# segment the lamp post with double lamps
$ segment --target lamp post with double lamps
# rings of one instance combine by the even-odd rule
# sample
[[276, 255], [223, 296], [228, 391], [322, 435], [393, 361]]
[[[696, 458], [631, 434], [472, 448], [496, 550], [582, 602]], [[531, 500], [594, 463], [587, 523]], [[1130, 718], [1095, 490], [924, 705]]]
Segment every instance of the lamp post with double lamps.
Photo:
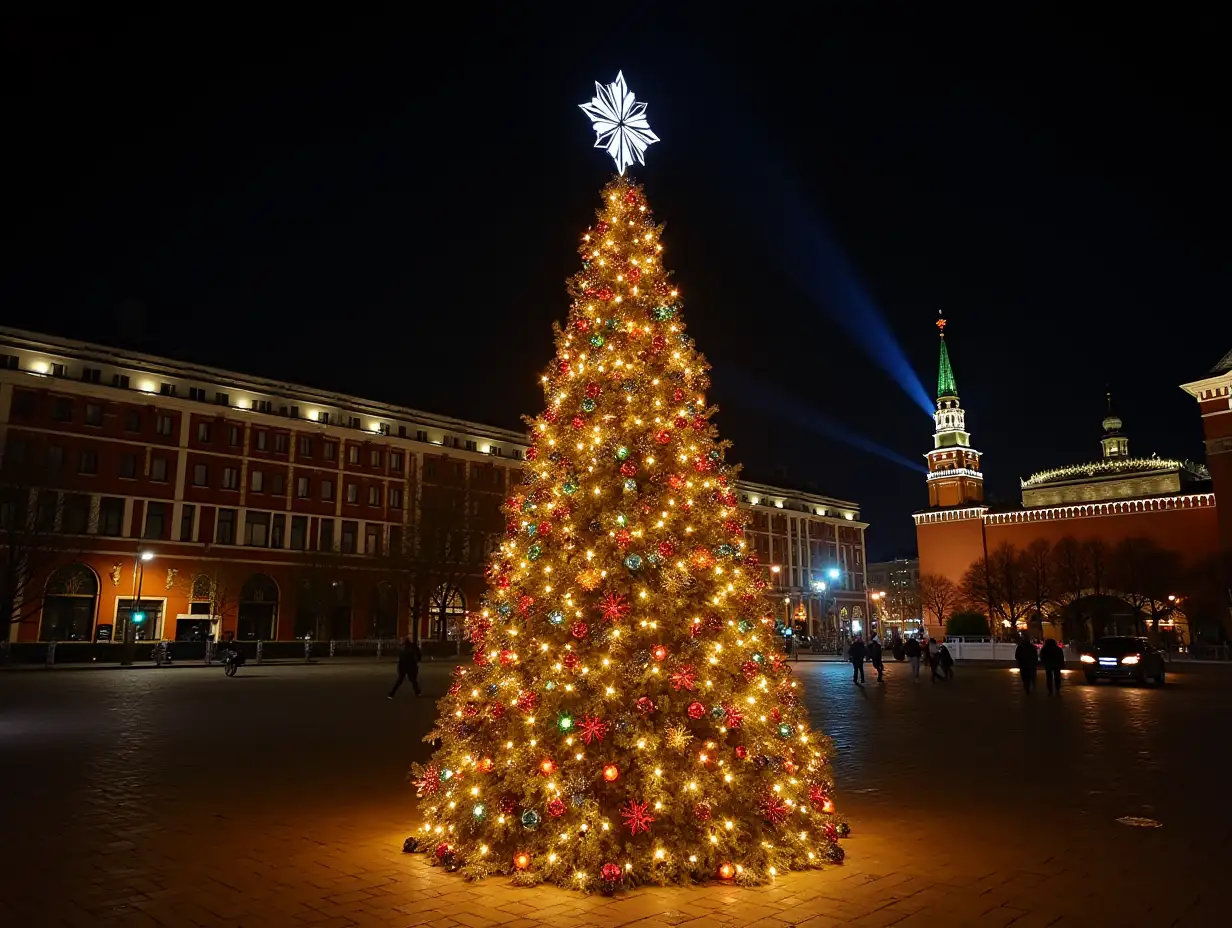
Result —
[[125, 666], [132, 665], [135, 653], [137, 626], [145, 622], [147, 616], [141, 609], [140, 601], [145, 565], [155, 557], [152, 551], [139, 549], [134, 556], [133, 579], [133, 595], [128, 619], [125, 624], [124, 633], [124, 645], [121, 664]]

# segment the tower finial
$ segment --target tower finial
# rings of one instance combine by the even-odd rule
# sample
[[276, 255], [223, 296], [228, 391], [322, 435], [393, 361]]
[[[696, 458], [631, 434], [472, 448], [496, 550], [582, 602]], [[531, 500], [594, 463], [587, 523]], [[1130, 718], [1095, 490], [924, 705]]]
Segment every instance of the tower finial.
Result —
[[938, 312], [938, 318], [935, 324], [937, 325], [941, 338], [944, 338], [944, 330], [947, 322], [943, 314], [943, 310], [939, 309]]
[[958, 397], [956, 385], [944, 337], [944, 330], [947, 322], [939, 309], [936, 324], [940, 333], [940, 357], [939, 361], [937, 397], [939, 401], [943, 397]]

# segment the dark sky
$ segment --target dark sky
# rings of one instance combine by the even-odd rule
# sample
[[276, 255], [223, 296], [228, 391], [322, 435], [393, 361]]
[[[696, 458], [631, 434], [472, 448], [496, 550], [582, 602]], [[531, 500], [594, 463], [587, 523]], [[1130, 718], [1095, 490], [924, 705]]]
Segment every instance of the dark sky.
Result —
[[[578, 106], [621, 68], [662, 140], [637, 172], [666, 231], [666, 256], [685, 293], [685, 319], [712, 362], [719, 426], [750, 475], [818, 489], [862, 504], [873, 557], [914, 552], [911, 512], [927, 502], [921, 475], [833, 436], [858, 435], [915, 463], [930, 446], [932, 423], [866, 349], [881, 317], [928, 391], [936, 390], [936, 310], [946, 310], [957, 381], [993, 497], [1013, 501], [1021, 475], [1097, 456], [1104, 383], [1111, 383], [1135, 453], [1202, 456], [1197, 406], [1176, 385], [1199, 376], [1232, 346], [1227, 70], [1221, 23], [1154, 9], [1143, 19], [984, 11], [952, 18], [863, 3], [857, 11], [792, 16], [744, 5], [737, 16], [647, 13], [633, 7], [573, 5], [565, 16], [492, 14], [464, 4], [458, 16], [324, 21], [39, 18], [4, 22], [2, 106], [6, 162], [0, 322], [200, 361], [512, 427], [541, 404], [536, 377], [551, 353], [550, 324], [568, 311], [563, 284], [610, 167]], [[810, 257], [820, 235], [847, 259]]]

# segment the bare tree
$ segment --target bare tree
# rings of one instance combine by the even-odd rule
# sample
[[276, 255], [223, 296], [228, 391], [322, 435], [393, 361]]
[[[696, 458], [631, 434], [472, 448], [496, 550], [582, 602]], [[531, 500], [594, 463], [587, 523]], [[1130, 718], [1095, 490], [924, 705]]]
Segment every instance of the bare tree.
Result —
[[1085, 623], [1085, 617], [1079, 613], [1078, 603], [1090, 592], [1091, 585], [1089, 564], [1082, 544], [1071, 536], [1065, 536], [1053, 545], [1051, 553], [1052, 568], [1056, 601], [1063, 611], [1066, 637], [1071, 638], [1078, 637], [1079, 628], [1074, 623]]
[[191, 603], [209, 603], [209, 618], [218, 620], [220, 625], [227, 619], [237, 615], [239, 596], [239, 581], [231, 565], [222, 561], [204, 562], [201, 569], [190, 575], [181, 573], [176, 575], [175, 585]]
[[[71, 537], [61, 533], [64, 529], [65, 496], [54, 490], [40, 490], [24, 480], [0, 483], [0, 643], [9, 641], [12, 626], [37, 619], [42, 610], [47, 578], [58, 568], [72, 562], [79, 552]], [[79, 529], [84, 532], [89, 527], [83, 524]]]
[[929, 573], [921, 575], [918, 583], [920, 600], [926, 610], [934, 616], [937, 625], [944, 627], [946, 621], [961, 598], [960, 589], [949, 578], [942, 575]]
[[989, 603], [995, 615], [1013, 631], [1017, 629], [1018, 623], [1029, 615], [1033, 604], [1028, 580], [1029, 566], [1026, 554], [1006, 541], [989, 554], [987, 564], [982, 558], [972, 563], [964, 575], [960, 590], [971, 605]]
[[1034, 539], [1024, 553], [1024, 579], [1026, 587], [1026, 597], [1031, 603], [1033, 611], [1032, 615], [1037, 636], [1042, 637], [1042, 625], [1045, 618], [1051, 611], [1055, 597], [1055, 580], [1051, 555], [1051, 544], [1045, 539]]
[[416, 616], [424, 611], [433, 616], [436, 635], [442, 641], [452, 634], [461, 646], [461, 616], [451, 611], [455, 599], [462, 591], [464, 580], [481, 572], [482, 549], [478, 547], [478, 542], [467, 529], [469, 496], [464, 487], [445, 484], [426, 486], [420, 502], [420, 515], [416, 532], [415, 607]]
[[310, 637], [315, 640], [329, 640], [335, 637], [333, 618], [347, 592], [342, 570], [342, 556], [335, 550], [306, 550], [297, 562], [293, 575], [296, 617], [294, 634], [298, 638]]

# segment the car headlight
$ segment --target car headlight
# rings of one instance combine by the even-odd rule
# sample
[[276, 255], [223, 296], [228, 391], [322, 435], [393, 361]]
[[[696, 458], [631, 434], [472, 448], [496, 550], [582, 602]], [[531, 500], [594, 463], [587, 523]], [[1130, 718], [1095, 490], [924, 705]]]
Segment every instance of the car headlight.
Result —
[[1140, 660], [1140, 655], [1136, 654], [1128, 654], [1121, 659], [1121, 664], [1137, 664]]
[[1093, 655], [1084, 653], [1080, 655], [1080, 661], [1083, 663], [1095, 663], [1096, 659]]

